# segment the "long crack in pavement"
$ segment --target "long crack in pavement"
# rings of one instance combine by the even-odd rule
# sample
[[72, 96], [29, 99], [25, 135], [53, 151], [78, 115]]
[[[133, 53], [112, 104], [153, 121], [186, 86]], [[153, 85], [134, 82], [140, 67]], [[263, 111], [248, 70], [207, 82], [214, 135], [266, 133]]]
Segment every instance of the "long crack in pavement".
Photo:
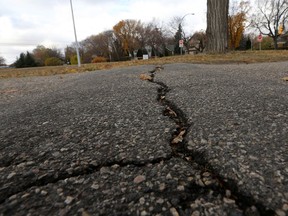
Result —
[[191, 185], [187, 189], [185, 199], [181, 200], [180, 207], [174, 206], [178, 212], [184, 212], [191, 202], [196, 199], [197, 195], [204, 194], [212, 190], [214, 196], [220, 195], [225, 198], [227, 195], [227, 191], [229, 191], [229, 196], [228, 198], [234, 200], [239, 209], [243, 211], [244, 215], [250, 215], [255, 213], [255, 209], [261, 215], [276, 215], [275, 211], [266, 207], [264, 204], [255, 201], [255, 200], [250, 194], [239, 191], [237, 184], [234, 180], [222, 177], [211, 165], [205, 158], [205, 152], [201, 152], [194, 150], [189, 150], [187, 147], [187, 142], [185, 137], [191, 128], [192, 123], [189, 123], [184, 112], [175, 104], [167, 99], [167, 93], [171, 90], [168, 85], [160, 81], [155, 80], [156, 73], [164, 69], [164, 66], [156, 66], [154, 70], [149, 71], [149, 75], [141, 74], [140, 79], [148, 81], [158, 85], [157, 92], [157, 101], [164, 107], [163, 114], [173, 120], [176, 125], [175, 129], [171, 135], [170, 146], [172, 150], [172, 157], [179, 158], [191, 164], [197, 164], [197, 166], [201, 172], [201, 177], [204, 178], [208, 175], [211, 175], [216, 184], [212, 185], [204, 185], [200, 190], [199, 185]]

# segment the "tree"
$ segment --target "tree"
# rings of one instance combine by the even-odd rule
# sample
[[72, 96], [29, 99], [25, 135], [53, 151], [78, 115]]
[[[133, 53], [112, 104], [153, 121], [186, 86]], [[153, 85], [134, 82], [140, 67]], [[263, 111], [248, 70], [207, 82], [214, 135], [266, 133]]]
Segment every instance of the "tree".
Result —
[[17, 59], [14, 63], [14, 64], [16, 68], [20, 68], [25, 67], [25, 54], [23, 53], [21, 53], [19, 58], [17, 58]]
[[45, 66], [56, 66], [64, 64], [63, 63], [63, 61], [56, 57], [50, 57], [46, 59], [45, 62]]
[[230, 9], [230, 12], [228, 18], [228, 33], [229, 37], [228, 40], [229, 48], [233, 50], [234, 50], [240, 46], [240, 44], [245, 28], [245, 23], [247, 19], [247, 15], [249, 11], [250, 7], [250, 2], [248, 1], [243, 1], [243, 0], [239, 3], [237, 3], [239, 2], [234, 0]]
[[37, 64], [35, 60], [33, 55], [29, 52], [27, 52], [25, 58], [25, 66], [28, 67], [33, 67], [37, 66]]
[[126, 54], [131, 56], [134, 57], [134, 51], [140, 48], [141, 48], [140, 41], [139, 42], [140, 34], [141, 29], [142, 31], [143, 26], [141, 22], [136, 20], [132, 20], [128, 19], [129, 20], [123, 20], [117, 23], [113, 28], [115, 34], [121, 43], [123, 49]]
[[181, 24], [179, 24], [177, 32], [175, 33], [174, 40], [175, 38], [174, 43], [175, 43], [174, 52], [175, 54], [179, 54], [181, 53], [181, 49], [179, 45], [179, 40], [182, 40], [182, 28]]
[[251, 49], [252, 45], [252, 41], [251, 41], [250, 37], [248, 37], [245, 44], [245, 48], [246, 50]]
[[17, 58], [17, 59], [13, 64], [16, 68], [33, 67], [37, 66], [37, 64], [35, 60], [33, 55], [27, 51], [27, 53], [26, 54], [22, 53], [21, 53], [19, 58]]
[[252, 17], [252, 26], [259, 30], [259, 31], [262, 35], [266, 35], [272, 38], [274, 43], [274, 49], [278, 49], [277, 38], [281, 35], [279, 31], [280, 26], [284, 26], [288, 19], [288, 0], [258, 0], [258, 13], [254, 14]]
[[63, 56], [60, 50], [56, 48], [46, 48], [46, 47], [42, 45], [38, 45], [33, 51], [33, 55], [35, 60], [39, 66], [44, 66], [45, 64], [46, 59], [54, 57], [60, 59], [58, 60], [63, 60]]
[[142, 28], [138, 28], [139, 37], [138, 38], [139, 42], [139, 46], [140, 46], [143, 51], [147, 48], [151, 51], [151, 56], [164, 56], [165, 54], [165, 50], [167, 41], [164, 35], [165, 31], [165, 29], [159, 25], [155, 19], [154, 20], [146, 24], [142, 24]]
[[96, 35], [92, 35], [80, 42], [81, 48], [83, 52], [82, 57], [84, 63], [91, 63], [91, 62], [95, 57], [96, 56], [100, 56], [111, 60], [112, 43], [113, 31], [106, 31]]
[[213, 52], [222, 53], [226, 52], [228, 45], [228, 16], [229, 0], [207, 0], [207, 27], [206, 31], [207, 39], [207, 51], [209, 52]]
[[[76, 55], [77, 57], [76, 50], [75, 48], [71, 46], [67, 46], [64, 50], [65, 59], [65, 63], [70, 64], [71, 64], [71, 61], [72, 57]], [[78, 65], [78, 60], [77, 63]]]
[[0, 66], [6, 65], [5, 64], [5, 59], [4, 58], [0, 56]]
[[185, 19], [183, 19], [189, 15], [195, 15], [192, 13], [188, 13], [181, 17], [182, 16], [177, 16], [173, 17], [171, 21], [169, 23], [169, 27], [170, 31], [174, 33], [176, 30], [176, 32], [174, 35], [174, 51], [176, 54], [180, 54], [181, 50], [179, 46], [179, 40], [183, 40], [183, 45], [186, 49], [186, 50], [189, 54], [190, 42], [192, 39], [192, 33], [188, 33], [188, 32], [184, 30], [185, 22], [184, 23]]
[[198, 52], [203, 52], [205, 48], [207, 43], [207, 39], [206, 34], [204, 31], [198, 31], [200, 32], [195, 32], [192, 37], [190, 43], [189, 43], [191, 48], [195, 48], [197, 51]]
[[76, 54], [70, 57], [70, 64], [75, 65], [79, 64], [78, 63], [78, 59]]

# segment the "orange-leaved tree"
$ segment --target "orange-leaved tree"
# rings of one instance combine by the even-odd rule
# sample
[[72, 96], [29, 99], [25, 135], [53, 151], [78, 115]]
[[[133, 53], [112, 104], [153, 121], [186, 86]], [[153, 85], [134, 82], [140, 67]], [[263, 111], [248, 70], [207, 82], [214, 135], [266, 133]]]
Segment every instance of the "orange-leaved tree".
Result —
[[139, 41], [140, 33], [143, 28], [143, 26], [141, 22], [136, 20], [126, 19], [128, 20], [122, 20], [120, 21], [113, 27], [114, 33], [120, 42], [125, 53], [134, 57], [134, 51], [139, 48]]
[[228, 18], [228, 33], [229, 37], [228, 40], [229, 48], [233, 50], [234, 50], [239, 47], [240, 42], [242, 38], [245, 28], [245, 23], [247, 19], [247, 14], [250, 8], [250, 4], [249, 1], [244, 1], [242, 0], [238, 5], [238, 1], [234, 1], [231, 8], [230, 7], [230, 12]]

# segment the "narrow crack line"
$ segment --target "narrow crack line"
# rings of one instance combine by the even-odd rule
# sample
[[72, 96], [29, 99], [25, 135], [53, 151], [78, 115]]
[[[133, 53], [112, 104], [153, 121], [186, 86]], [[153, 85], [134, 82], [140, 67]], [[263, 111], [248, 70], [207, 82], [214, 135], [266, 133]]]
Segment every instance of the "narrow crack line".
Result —
[[55, 173], [50, 173], [39, 178], [33, 180], [29, 182], [22, 182], [16, 187], [12, 187], [1, 188], [0, 204], [4, 203], [10, 196], [14, 195], [27, 190], [35, 186], [39, 187], [44, 186], [50, 184], [54, 184], [62, 180], [69, 178], [88, 175], [88, 174], [92, 174], [100, 171], [102, 167], [111, 167], [114, 165], [119, 165], [119, 167], [126, 167], [130, 165], [137, 167], [144, 167], [150, 164], [154, 165], [159, 163], [163, 161], [169, 161], [173, 157], [171, 153], [165, 157], [159, 157], [149, 160], [145, 160], [141, 161], [134, 159], [124, 161], [124, 159], [120, 160], [111, 160], [107, 159], [107, 160], [97, 165], [92, 164], [88, 164], [82, 167], [78, 170], [74, 170], [71, 172], [63, 171], [59, 171]]
[[[175, 122], [176, 126], [174, 131], [171, 133], [170, 145], [172, 152], [172, 156], [179, 158], [189, 163], [197, 164], [201, 173], [201, 175], [206, 172], [210, 173], [212, 177], [217, 183], [211, 187], [206, 185], [200, 190], [203, 192], [197, 194], [195, 198], [195, 188], [199, 189], [199, 186], [185, 189], [186, 197], [179, 204], [184, 210], [190, 206], [189, 202], [194, 201], [198, 196], [211, 190], [217, 195], [221, 194], [225, 198], [227, 189], [232, 193], [229, 198], [234, 200], [239, 209], [243, 210], [244, 215], [252, 206], [255, 206], [261, 215], [276, 215], [275, 211], [266, 207], [266, 206], [261, 203], [256, 201], [251, 195], [247, 195], [240, 191], [237, 184], [234, 180], [221, 176], [213, 167], [206, 158], [206, 151], [189, 150], [187, 142], [185, 138], [192, 124], [188, 122], [188, 120], [184, 112], [175, 104], [166, 98], [167, 94], [171, 89], [163, 82], [159, 81], [155, 81], [156, 72], [163, 70], [164, 66], [156, 66], [154, 70], [149, 71], [150, 75], [140, 75], [140, 78], [158, 85], [157, 92], [157, 100], [164, 108], [163, 115], [168, 117]], [[188, 195], [193, 193], [194, 195]], [[177, 210], [180, 210], [177, 206]]]

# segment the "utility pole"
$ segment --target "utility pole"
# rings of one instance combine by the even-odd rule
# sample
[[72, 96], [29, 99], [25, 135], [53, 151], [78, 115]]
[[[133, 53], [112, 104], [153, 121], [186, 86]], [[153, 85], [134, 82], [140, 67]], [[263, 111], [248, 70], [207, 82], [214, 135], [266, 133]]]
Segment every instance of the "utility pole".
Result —
[[81, 64], [79, 50], [79, 46], [77, 38], [75, 23], [73, 10], [72, 1], [73, 0], [70, 0], [70, 4], [71, 8], [72, 16], [74, 31], [75, 38], [76, 48], [77, 57], [78, 63], [78, 67], [81, 67]]

